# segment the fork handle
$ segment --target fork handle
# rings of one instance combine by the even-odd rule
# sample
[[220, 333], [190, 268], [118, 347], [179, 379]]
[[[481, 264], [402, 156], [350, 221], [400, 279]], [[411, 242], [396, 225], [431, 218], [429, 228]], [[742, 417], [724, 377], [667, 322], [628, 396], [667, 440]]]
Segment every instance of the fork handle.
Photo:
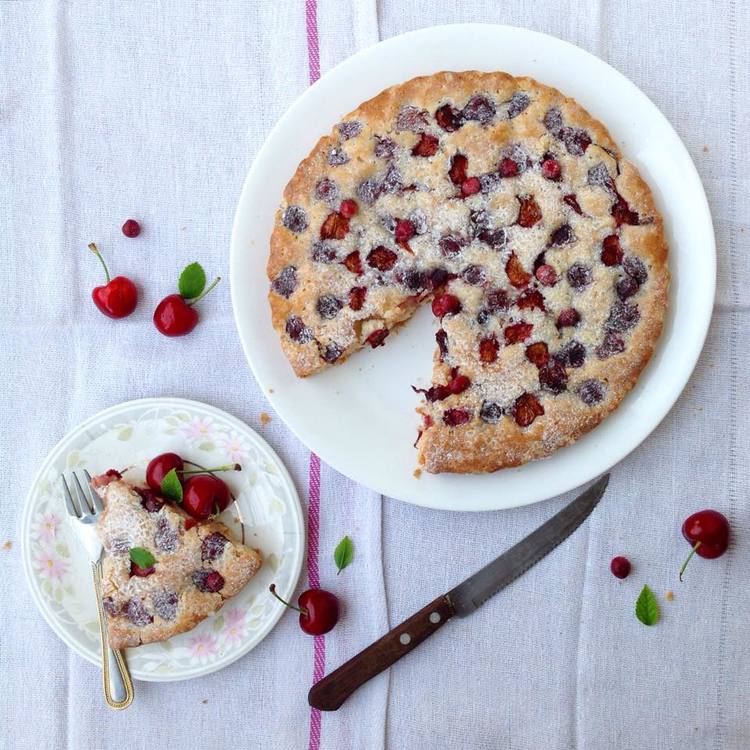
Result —
[[133, 702], [134, 690], [131, 678], [122, 651], [113, 649], [109, 645], [107, 630], [107, 624], [102, 602], [101, 569], [99, 562], [93, 562], [92, 567], [97, 603], [97, 608], [100, 630], [102, 664], [103, 686], [105, 699], [109, 707], [116, 710], [121, 710], [126, 708]]

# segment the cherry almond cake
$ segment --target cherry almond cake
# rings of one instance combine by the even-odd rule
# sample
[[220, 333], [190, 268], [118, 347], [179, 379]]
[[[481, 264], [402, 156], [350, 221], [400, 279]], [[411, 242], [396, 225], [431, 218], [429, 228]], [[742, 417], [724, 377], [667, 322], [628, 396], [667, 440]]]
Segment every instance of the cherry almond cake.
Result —
[[624, 159], [605, 127], [573, 100], [529, 78], [471, 71], [438, 73], [393, 86], [358, 107], [316, 144], [286, 187], [272, 235], [268, 269], [272, 317], [285, 355], [301, 378], [340, 363], [359, 348], [383, 346], [391, 332], [428, 301], [438, 321], [432, 385], [423, 391], [422, 423], [417, 444], [419, 463], [430, 472], [489, 472], [544, 457], [588, 432], [619, 404], [649, 360], [664, 320], [669, 280], [663, 224], [650, 190], [634, 165]]
[[[106, 506], [96, 527], [104, 548], [102, 567], [102, 602], [106, 617], [110, 645], [116, 650], [164, 640], [191, 629], [222, 606], [225, 601], [239, 592], [261, 567], [261, 557], [257, 551], [233, 541], [229, 529], [218, 521], [198, 522], [178, 507], [164, 502], [155, 494], [123, 480], [115, 471], [95, 478], [94, 483]], [[133, 549], [150, 555], [150, 565], [142, 568], [132, 560]]]

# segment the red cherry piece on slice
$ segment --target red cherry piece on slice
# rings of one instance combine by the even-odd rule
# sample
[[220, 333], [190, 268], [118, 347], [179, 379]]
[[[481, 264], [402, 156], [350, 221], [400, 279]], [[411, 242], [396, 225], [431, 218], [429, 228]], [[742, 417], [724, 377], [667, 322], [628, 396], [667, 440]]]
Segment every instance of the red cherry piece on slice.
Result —
[[382, 328], [373, 331], [367, 336], [366, 341], [370, 344], [373, 349], [383, 345], [390, 331], [386, 328]]
[[619, 579], [623, 579], [627, 577], [631, 570], [631, 563], [625, 556], [616, 556], [611, 560], [610, 569], [613, 575]]
[[544, 408], [533, 394], [528, 393], [524, 393], [515, 401], [512, 411], [515, 420], [518, 425], [522, 427], [526, 427], [533, 423], [536, 418], [544, 414]]
[[367, 291], [367, 287], [353, 287], [349, 293], [349, 307], [353, 310], [357, 311], [361, 309], [366, 298]]
[[620, 241], [618, 235], [609, 235], [602, 241], [602, 249], [600, 257], [602, 262], [607, 266], [613, 266], [621, 264], [623, 259], [623, 252], [620, 245]]
[[460, 185], [467, 179], [468, 159], [465, 155], [458, 153], [451, 158], [451, 166], [448, 175], [452, 183], [456, 185]]
[[521, 294], [516, 301], [516, 305], [521, 309], [538, 309], [545, 312], [544, 297], [538, 289], [526, 289]]
[[141, 229], [140, 224], [136, 220], [132, 219], [127, 219], [122, 226], [122, 233], [127, 237], [134, 238], [140, 235]]
[[510, 345], [524, 341], [530, 336], [533, 328], [533, 324], [523, 322], [507, 326], [504, 330], [504, 336], [506, 344]]
[[518, 164], [512, 159], [507, 156], [500, 161], [498, 171], [501, 177], [506, 178], [517, 176], [519, 172]]
[[574, 308], [566, 308], [559, 313], [556, 325], [558, 329], [565, 327], [574, 327], [581, 321], [581, 314]]
[[339, 209], [339, 213], [345, 218], [348, 219], [352, 217], [358, 213], [358, 204], [352, 199], [346, 199], [341, 202]]
[[547, 344], [544, 342], [537, 342], [527, 346], [525, 354], [527, 359], [539, 368], [545, 366], [549, 360], [549, 353]]
[[452, 395], [457, 395], [463, 392], [469, 388], [471, 384], [471, 380], [467, 376], [460, 374], [456, 374], [449, 382], [447, 385], [448, 392]]
[[400, 219], [396, 221], [395, 235], [395, 239], [397, 243], [407, 242], [412, 238], [413, 238], [416, 232], [414, 225], [410, 220]]
[[516, 223], [520, 226], [526, 228], [531, 228], [542, 219], [542, 213], [540, 208], [533, 196], [519, 197], [520, 205], [518, 217]]
[[561, 167], [558, 161], [553, 158], [548, 158], [543, 160], [541, 167], [542, 173], [545, 178], [549, 180], [555, 181], [559, 179], [561, 174]]
[[584, 215], [575, 194], [568, 194], [563, 197], [563, 202], [575, 211], [579, 215]]
[[479, 344], [479, 357], [481, 362], [487, 364], [493, 363], [497, 360], [499, 345], [496, 336], [482, 339]]
[[471, 418], [471, 412], [465, 409], [448, 409], [443, 415], [443, 422], [449, 426], [457, 426], [469, 422]]
[[430, 157], [435, 155], [439, 148], [439, 139], [434, 135], [426, 133], [422, 133], [418, 142], [414, 147], [411, 152], [413, 156], [426, 157]]
[[340, 240], [344, 239], [349, 230], [349, 219], [337, 212], [332, 212], [326, 218], [321, 226], [320, 233], [320, 239], [323, 240], [333, 239]]
[[367, 257], [367, 262], [369, 266], [384, 272], [390, 270], [395, 264], [398, 257], [396, 253], [381, 245], [371, 250]]
[[551, 287], [554, 286], [557, 281], [557, 274], [553, 266], [549, 264], [542, 264], [535, 270], [535, 276], [542, 285]]
[[529, 284], [532, 278], [531, 274], [526, 271], [515, 253], [512, 253], [506, 264], [505, 269], [506, 273], [511, 284], [517, 288], [522, 288]]
[[343, 263], [349, 271], [357, 275], [361, 275], [363, 271], [360, 255], [359, 251], [355, 250], [347, 255], [344, 260]]
[[130, 576], [141, 577], [147, 577], [155, 572], [155, 567], [151, 566], [146, 568], [142, 568], [135, 563], [131, 561], [130, 572]]
[[461, 309], [461, 304], [459, 300], [455, 295], [447, 293], [438, 295], [434, 298], [431, 305], [433, 314], [437, 317], [442, 319], [446, 315], [458, 313]]
[[461, 185], [461, 196], [466, 197], [479, 193], [481, 189], [481, 183], [478, 177], [470, 177], [463, 181]]

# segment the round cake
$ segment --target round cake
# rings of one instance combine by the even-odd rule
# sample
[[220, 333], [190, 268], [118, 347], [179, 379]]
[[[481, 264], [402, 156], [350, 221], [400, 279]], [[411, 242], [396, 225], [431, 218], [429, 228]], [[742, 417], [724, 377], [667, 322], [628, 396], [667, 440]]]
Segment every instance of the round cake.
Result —
[[340, 363], [363, 346], [377, 347], [422, 304], [431, 303], [437, 326], [432, 386], [421, 390], [418, 463], [430, 472], [489, 472], [543, 457], [587, 433], [620, 403], [648, 361], [664, 324], [669, 278], [663, 224], [650, 190], [633, 164], [625, 160], [605, 128], [572, 99], [529, 78], [471, 71], [439, 73], [392, 86], [354, 110], [314, 147], [286, 187], [272, 234], [268, 270], [272, 318], [285, 354], [298, 377], [304, 377]]

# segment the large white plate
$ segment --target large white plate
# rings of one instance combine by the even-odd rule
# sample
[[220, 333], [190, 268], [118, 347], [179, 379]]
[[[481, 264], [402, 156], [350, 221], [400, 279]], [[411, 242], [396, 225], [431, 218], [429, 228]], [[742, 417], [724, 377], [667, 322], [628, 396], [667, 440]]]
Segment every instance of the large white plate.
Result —
[[[269, 135], [247, 176], [235, 217], [231, 251], [231, 289], [236, 321], [249, 363], [277, 412], [305, 444], [341, 473], [384, 494], [424, 506], [456, 510], [502, 509], [538, 501], [577, 487], [615, 464], [642, 442], [671, 408], [688, 380], [704, 342], [712, 310], [715, 285], [715, 242], [709, 209], [698, 174], [682, 142], [659, 110], [634, 84], [604, 62], [577, 47], [547, 35], [514, 27], [468, 24], [425, 29], [384, 41], [347, 59], [308, 89], [287, 111]], [[593, 115], [604, 122], [629, 159], [636, 163], [651, 187], [665, 220], [673, 279], [667, 324], [655, 355], [636, 386], [613, 415], [577, 443], [544, 460], [489, 475], [413, 476], [415, 464], [416, 402], [409, 383], [429, 381], [435, 327], [429, 309], [423, 309], [383, 348], [358, 353], [343, 365], [303, 381], [296, 378], [283, 355], [270, 321], [265, 268], [274, 214], [286, 184], [301, 159], [343, 115], [384, 88], [415, 76], [445, 70], [470, 69], [529, 75], [577, 99]]]
[[298, 496], [284, 465], [264, 441], [245, 424], [217, 408], [178, 398], [154, 398], [123, 403], [94, 415], [63, 438], [45, 460], [32, 484], [24, 510], [21, 535], [24, 567], [32, 596], [48, 623], [64, 642], [89, 661], [100, 665], [99, 632], [90, 566], [76, 540], [65, 510], [60, 477], [63, 472], [88, 469], [92, 475], [114, 468], [121, 470], [130, 466], [126, 478], [142, 482], [149, 459], [169, 450], [204, 467], [240, 462], [242, 472], [222, 474], [237, 501], [220, 516], [241, 539], [242, 529], [237, 520], [242, 519], [246, 543], [262, 551], [264, 562], [259, 572], [242, 591], [194, 629], [165, 641], [127, 650], [127, 661], [133, 678], [152, 681], [171, 681], [201, 676], [226, 666], [260, 643], [278, 620], [285, 609], [268, 591], [269, 582], [275, 582], [283, 597], [292, 596], [300, 573], [304, 551], [304, 528]]

